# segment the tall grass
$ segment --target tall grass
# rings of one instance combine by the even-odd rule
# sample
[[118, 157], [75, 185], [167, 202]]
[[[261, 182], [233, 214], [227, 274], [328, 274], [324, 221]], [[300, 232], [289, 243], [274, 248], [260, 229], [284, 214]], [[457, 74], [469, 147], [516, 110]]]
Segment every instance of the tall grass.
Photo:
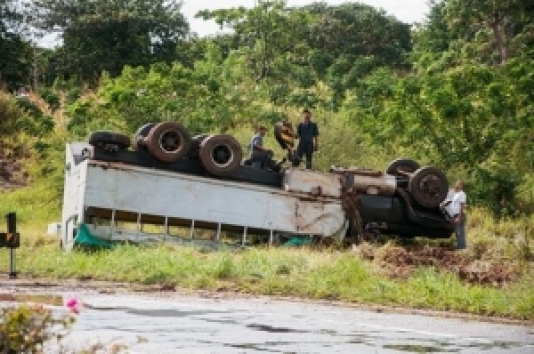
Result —
[[[236, 253], [222, 252], [205, 253], [194, 249], [164, 245], [156, 247], [140, 247], [124, 245], [111, 250], [105, 250], [88, 253], [80, 251], [65, 253], [58, 249], [57, 243], [41, 237], [35, 238], [33, 243], [26, 243], [18, 252], [18, 269], [26, 277], [43, 277], [57, 280], [71, 278], [101, 280], [148, 284], [170, 284], [190, 289], [228, 290], [248, 293], [349, 301], [358, 303], [400, 306], [421, 309], [431, 309], [534, 320], [534, 294], [530, 286], [534, 276], [528, 272], [515, 284], [500, 288], [466, 284], [453, 274], [430, 268], [420, 268], [407, 279], [395, 280], [383, 276], [376, 264], [363, 260], [351, 252], [319, 251], [308, 249], [251, 249]], [[0, 254], [0, 264], [7, 264], [7, 251]]]

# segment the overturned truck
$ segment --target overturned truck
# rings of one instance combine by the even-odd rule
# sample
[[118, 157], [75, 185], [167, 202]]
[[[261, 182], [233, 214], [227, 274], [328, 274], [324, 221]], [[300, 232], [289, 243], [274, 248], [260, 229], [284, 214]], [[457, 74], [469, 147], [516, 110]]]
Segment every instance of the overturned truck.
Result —
[[[291, 237], [306, 236], [313, 240], [335, 240], [350, 243], [381, 235], [397, 235], [401, 237], [417, 237], [445, 238], [451, 236], [452, 228], [439, 207], [449, 192], [449, 185], [443, 172], [434, 167], [420, 167], [414, 160], [396, 159], [383, 171], [333, 166], [328, 173], [298, 169], [298, 159], [293, 155], [294, 137], [292, 126], [285, 121], [275, 125], [275, 136], [288, 157], [279, 162], [264, 160], [259, 164], [243, 158], [243, 150], [239, 143], [229, 135], [192, 135], [180, 124], [175, 122], [149, 123], [139, 128], [132, 139], [122, 134], [101, 131], [92, 133], [88, 142], [69, 143], [66, 147], [66, 171], [61, 226], [62, 247], [68, 251], [78, 244], [83, 233], [103, 242], [126, 241], [139, 243], [168, 241], [181, 243], [202, 242], [242, 246], [257, 244], [279, 244]], [[284, 166], [287, 160], [292, 163], [290, 167]]]

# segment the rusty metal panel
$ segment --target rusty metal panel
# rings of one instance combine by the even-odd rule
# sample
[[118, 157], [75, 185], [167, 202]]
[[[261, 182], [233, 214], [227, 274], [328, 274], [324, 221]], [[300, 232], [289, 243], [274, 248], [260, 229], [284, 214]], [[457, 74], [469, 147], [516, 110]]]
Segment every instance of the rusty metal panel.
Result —
[[395, 193], [397, 184], [395, 176], [391, 175], [383, 175], [378, 177], [359, 175], [354, 175], [353, 179], [354, 183], [351, 187], [353, 191], [364, 194], [381, 195], [393, 196]]
[[297, 228], [300, 233], [330, 236], [335, 234], [340, 231], [343, 226], [345, 219], [344, 212], [340, 203], [330, 201], [319, 203], [316, 201], [307, 201], [301, 200], [298, 202], [297, 215]]
[[319, 196], [335, 198], [341, 198], [341, 193], [343, 176], [336, 174], [312, 171], [308, 170], [290, 169], [285, 171], [283, 182], [284, 189], [289, 192], [301, 193], [313, 196]]

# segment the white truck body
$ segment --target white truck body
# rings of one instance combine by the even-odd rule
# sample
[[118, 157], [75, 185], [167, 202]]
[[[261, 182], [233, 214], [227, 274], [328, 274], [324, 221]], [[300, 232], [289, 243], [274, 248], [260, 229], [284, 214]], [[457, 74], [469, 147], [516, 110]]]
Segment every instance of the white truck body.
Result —
[[[225, 231], [240, 233], [244, 245], [248, 234], [267, 235], [270, 244], [276, 234], [294, 234], [329, 237], [343, 235], [348, 225], [341, 203], [341, 178], [334, 174], [297, 170], [286, 170], [283, 185], [277, 188], [213, 178], [196, 176], [121, 163], [100, 161], [83, 158], [82, 151], [91, 147], [84, 143], [71, 143], [66, 146], [66, 164], [64, 197], [60, 230], [63, 248], [67, 250], [73, 248], [76, 228], [79, 223], [86, 224], [94, 236], [106, 240], [154, 241], [177, 240], [168, 233], [171, 227], [187, 227], [189, 231], [181, 236], [194, 239], [194, 231], [197, 227], [214, 230], [214, 239], [218, 240]], [[154, 225], [161, 225], [160, 231], [144, 232], [143, 227], [144, 222]], [[127, 221], [133, 228], [121, 228]]]

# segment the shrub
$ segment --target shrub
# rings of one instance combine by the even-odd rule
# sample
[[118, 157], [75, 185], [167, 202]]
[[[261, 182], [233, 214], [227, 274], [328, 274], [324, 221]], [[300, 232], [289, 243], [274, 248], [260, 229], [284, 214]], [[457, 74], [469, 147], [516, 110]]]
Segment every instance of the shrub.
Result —
[[[6, 118], [14, 127], [13, 132], [22, 131], [34, 136], [43, 136], [53, 130], [54, 126], [54, 122], [51, 117], [43, 113], [41, 109], [34, 103], [27, 99], [18, 99], [16, 102], [19, 110], [13, 112], [16, 114]], [[4, 96], [3, 99], [7, 101], [9, 96]]]
[[57, 111], [60, 107], [61, 102], [59, 94], [50, 88], [44, 87], [40, 89], [39, 90], [39, 94], [43, 100], [47, 103], [51, 111], [53, 112]]
[[67, 333], [74, 321], [73, 317], [67, 315], [58, 318], [54, 317], [51, 310], [38, 305], [34, 306], [22, 305], [18, 307], [9, 307], [0, 309], [0, 353], [24, 353], [29, 352], [34, 353], [40, 351], [45, 343], [53, 340], [60, 341]]

